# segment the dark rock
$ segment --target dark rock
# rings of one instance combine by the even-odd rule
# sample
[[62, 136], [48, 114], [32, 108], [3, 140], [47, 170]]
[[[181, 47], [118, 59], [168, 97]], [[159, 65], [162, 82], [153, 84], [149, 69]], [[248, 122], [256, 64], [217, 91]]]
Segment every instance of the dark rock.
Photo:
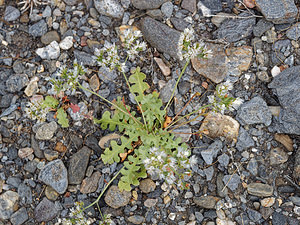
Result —
[[272, 225], [285, 225], [289, 224], [287, 222], [287, 217], [281, 213], [275, 211], [272, 215]]
[[94, 151], [96, 152], [100, 152], [102, 151], [98, 144], [99, 140], [93, 135], [89, 135], [86, 137], [85, 144], [86, 146], [90, 148]]
[[281, 186], [277, 188], [279, 189], [277, 189], [279, 193], [294, 193], [296, 190], [294, 187], [285, 185], [286, 186]]
[[190, 25], [187, 22], [182, 19], [176, 17], [172, 17], [170, 20], [176, 29], [182, 32]]
[[258, 97], [255, 97], [249, 101], [242, 104], [237, 113], [237, 119], [242, 125], [249, 124], [258, 124], [263, 123], [267, 126], [271, 125], [272, 119], [272, 115], [266, 103], [261, 97], [257, 96]]
[[[164, 87], [163, 85], [163, 87], [160, 91], [160, 97], [163, 103], [167, 103], [171, 97], [173, 90], [175, 86], [176, 82], [174, 79], [172, 79], [168, 81]], [[178, 90], [176, 89], [174, 94], [176, 95], [178, 92]]]
[[20, 178], [16, 177], [8, 177], [7, 181], [6, 179], [6, 184], [10, 185], [16, 188], [18, 188], [21, 183], [22, 182]]
[[104, 199], [106, 203], [106, 204], [115, 209], [119, 208], [128, 204], [131, 198], [131, 192], [126, 191], [122, 191], [122, 193], [119, 189], [118, 186], [111, 186], [107, 192], [105, 197]]
[[13, 94], [5, 94], [7, 95], [3, 95], [0, 101], [0, 108], [6, 108], [10, 106], [11, 105], [12, 97], [13, 99]]
[[262, 216], [259, 212], [255, 211], [257, 210], [247, 209], [247, 213], [250, 220], [256, 223], [260, 222], [259, 221], [262, 217]]
[[250, 13], [246, 12], [239, 14], [239, 17], [247, 17], [245, 18], [227, 19], [223, 22], [215, 33], [218, 39], [223, 39], [226, 41], [230, 42], [230, 43], [238, 41], [251, 35], [253, 30], [253, 26], [254, 26], [256, 22], [256, 18], [252, 17]]
[[145, 39], [150, 43], [152, 47], [157, 48], [158, 51], [165, 53], [171, 56], [171, 57], [178, 58], [178, 53], [177, 51], [178, 47], [177, 47], [180, 35], [180, 32], [173, 29], [164, 24], [157, 21], [149, 17], [147, 17], [142, 20], [141, 25], [141, 30]]
[[272, 46], [271, 59], [273, 64], [282, 64], [286, 57], [290, 55], [293, 50], [293, 48], [290, 40], [277, 40]]
[[10, 75], [6, 83], [6, 90], [13, 93], [20, 91], [26, 86], [29, 82], [28, 76], [25, 74], [15, 74], [11, 76]]
[[267, 20], [272, 22], [275, 24], [291, 23], [291, 22], [295, 21], [298, 11], [296, 6], [294, 2], [294, 0], [274, 0], [270, 1], [262, 0], [256, 0], [255, 3], [256, 6], [261, 12]]
[[10, 219], [10, 220], [13, 225], [20, 225], [25, 223], [28, 219], [29, 218], [27, 213], [26, 208], [23, 207], [17, 211], [13, 214], [12, 215]]
[[300, 177], [300, 149], [299, 147], [295, 154], [294, 158], [295, 158], [294, 164], [294, 168], [293, 175], [296, 179], [299, 179]]
[[31, 135], [31, 147], [34, 151], [34, 154], [36, 157], [41, 159], [45, 157], [44, 156], [43, 151], [40, 150], [39, 144], [36, 140], [34, 136], [35, 135]]
[[68, 172], [69, 172], [68, 176], [69, 184], [80, 184], [83, 179], [84, 178], [86, 169], [88, 165], [90, 155], [92, 152], [92, 150], [85, 146], [73, 155], [72, 156], [70, 160], [70, 164], [68, 168]]
[[80, 192], [85, 194], [95, 192], [97, 190], [100, 177], [101, 177], [101, 173], [98, 171], [97, 171], [90, 176], [92, 177], [88, 177], [83, 180], [80, 188]]
[[91, 55], [87, 53], [82, 51], [74, 50], [74, 56], [76, 59], [78, 63], [80, 63], [85, 66], [94, 66], [96, 65], [96, 61], [94, 57]]
[[10, 146], [8, 151], [7, 155], [9, 159], [10, 160], [14, 160], [18, 158], [18, 150], [14, 147], [16, 146]]
[[163, 3], [167, 2], [167, 0], [133, 0], [131, 1], [134, 7], [141, 10], [150, 9], [155, 9], [160, 7]]
[[8, 22], [14, 21], [18, 19], [20, 16], [20, 11], [16, 8], [11, 6], [7, 6], [4, 13], [4, 20]]
[[50, 201], [45, 197], [44, 197], [42, 201], [37, 205], [34, 211], [34, 215], [36, 220], [39, 222], [45, 222], [49, 221], [53, 219], [57, 216], [58, 212], [58, 211], [56, 208], [54, 203]]
[[207, 218], [211, 220], [215, 220], [217, 217], [216, 211], [214, 210], [207, 210], [209, 211], [205, 211], [203, 215], [204, 215], [204, 218]]
[[18, 190], [18, 194], [20, 198], [22, 204], [31, 204], [32, 202], [32, 195], [31, 188], [23, 183], [19, 185]]
[[273, 81], [267, 86], [272, 89], [277, 96], [282, 107], [279, 117], [279, 123], [276, 128], [278, 133], [284, 133], [295, 134], [300, 135], [300, 123], [299, 125], [300, 117], [300, 66], [295, 66], [297, 67], [292, 67], [285, 70], [275, 77]]
[[256, 159], [254, 158], [250, 158], [252, 159], [248, 162], [247, 169], [252, 175], [256, 176], [258, 173], [258, 164]]
[[240, 127], [239, 132], [238, 140], [236, 146], [236, 148], [240, 151], [246, 150], [247, 148], [252, 147], [256, 144], [255, 143], [254, 141], [248, 133], [244, 128]]
[[17, 109], [17, 105], [15, 104], [12, 105], [8, 108], [6, 109], [1, 113], [0, 118], [6, 116], [8, 116], [9, 115]]
[[163, 15], [160, 9], [150, 9], [152, 10], [147, 10], [146, 14], [154, 19], [161, 20], [163, 19]]
[[24, 170], [30, 173], [34, 173], [36, 170], [38, 162], [34, 160], [35, 161], [28, 161], [24, 166]]
[[61, 194], [63, 194], [66, 190], [68, 186], [67, 171], [63, 163], [60, 159], [59, 159], [52, 161], [45, 165], [41, 170], [39, 174], [38, 178], [46, 184], [50, 186], [56, 191]]
[[266, 31], [272, 28], [273, 24], [272, 22], [267, 21], [264, 19], [260, 19], [255, 26], [254, 25], [253, 32], [254, 36], [259, 37], [263, 35]]
[[60, 37], [57, 31], [50, 31], [48, 32], [41, 37], [41, 42], [46, 45], [50, 44], [52, 41], [56, 41], [58, 42], [60, 41]]
[[35, 37], [39, 37], [43, 35], [47, 32], [47, 22], [46, 24], [45, 20], [40, 20], [40, 21], [36, 23], [29, 27], [29, 34]]

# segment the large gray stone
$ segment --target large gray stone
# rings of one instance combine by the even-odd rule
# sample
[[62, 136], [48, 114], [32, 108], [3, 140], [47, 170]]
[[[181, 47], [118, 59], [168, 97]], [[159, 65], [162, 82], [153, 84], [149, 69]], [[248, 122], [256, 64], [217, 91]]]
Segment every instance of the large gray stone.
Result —
[[45, 197], [44, 197], [42, 201], [38, 204], [34, 211], [34, 213], [35, 219], [39, 222], [45, 221], [43, 222], [45, 222], [49, 221], [53, 219], [57, 216], [58, 212], [57, 208], [56, 208], [54, 203], [49, 200]]
[[20, 11], [16, 8], [12, 6], [7, 6], [4, 13], [4, 20], [8, 22], [14, 21], [18, 19], [20, 16]]
[[173, 29], [164, 24], [157, 21], [149, 17], [147, 17], [142, 20], [141, 25], [141, 30], [145, 39], [150, 43], [152, 47], [156, 48], [159, 51], [167, 54], [171, 56], [171, 57], [178, 58], [178, 43], [180, 35], [180, 32]]
[[16, 205], [19, 198], [19, 196], [16, 192], [10, 191], [6, 191], [5, 193], [0, 196], [0, 219], [5, 219], [3, 220], [9, 219], [11, 215], [14, 211], [15, 203]]
[[282, 107], [279, 117], [279, 123], [276, 127], [278, 133], [284, 133], [295, 134], [300, 135], [300, 122], [299, 124], [300, 118], [300, 66], [295, 66], [285, 70], [275, 77], [273, 81], [267, 86], [272, 89], [277, 96]]
[[154, 9], [158, 8], [164, 3], [168, 1], [169, 0], [133, 0], [131, 1], [134, 7], [139, 9], [141, 10], [150, 9]]
[[219, 140], [218, 140], [213, 143], [205, 150], [201, 151], [201, 155], [204, 160], [205, 161], [207, 165], [211, 165], [218, 154], [218, 153], [222, 148], [222, 142]]
[[13, 225], [20, 225], [25, 223], [28, 219], [29, 218], [27, 213], [26, 208], [25, 209], [24, 207], [20, 209], [11, 216], [10, 220]]
[[93, 57], [93, 56], [85, 52], [76, 50], [74, 52], [74, 57], [76, 58], [77, 62], [85, 66], [87, 65], [88, 66], [96, 66], [96, 61]]
[[47, 32], [47, 22], [46, 24], [45, 20], [40, 20], [40, 21], [36, 23], [29, 27], [29, 34], [30, 34], [35, 37], [39, 37], [43, 35]]
[[257, 0], [255, 1], [257, 9], [261, 11], [261, 12], [267, 20], [271, 21], [275, 24], [279, 24], [290, 23], [294, 21], [297, 15], [298, 11], [296, 6], [294, 2], [294, 0]]
[[92, 152], [92, 150], [87, 147], [84, 147], [81, 149], [73, 155], [72, 156], [70, 160], [70, 164], [68, 168], [69, 176], [68, 175], [69, 183], [72, 184], [80, 184], [83, 179], [84, 178], [86, 169], [88, 165], [90, 155]]
[[67, 171], [67, 170], [63, 163], [60, 159], [59, 159], [52, 161], [44, 166], [41, 170], [39, 174], [38, 179], [50, 186], [56, 191], [61, 194], [63, 194], [66, 190], [68, 186]]
[[10, 75], [6, 82], [6, 90], [13, 93], [16, 92], [21, 91], [29, 82], [28, 76], [25, 74], [15, 74], [11, 76]]
[[104, 15], [118, 19], [121, 19], [124, 13], [124, 10], [119, 1], [113, 0], [94, 0], [94, 3], [95, 7], [99, 13]]
[[248, 148], [254, 146], [255, 142], [254, 141], [245, 129], [241, 128], [240, 127], [239, 134], [237, 144], [236, 143], [236, 148], [240, 151], [246, 150]]
[[[250, 13], [246, 12], [239, 14], [239, 18], [230, 19], [227, 19], [223, 22], [215, 33], [218, 39], [223, 39], [226, 41], [230, 42], [230, 43], [238, 41], [251, 35], [253, 30], [253, 26], [256, 24], [256, 20], [254, 16], [253, 18]], [[246, 17], [244, 18], [240, 18], [241, 17]]]
[[126, 191], [122, 191], [122, 193], [119, 189], [118, 186], [111, 186], [107, 192], [105, 197], [104, 199], [106, 203], [106, 204], [115, 209], [119, 208], [128, 204], [131, 198], [131, 192]]
[[37, 130], [35, 138], [39, 140], [50, 140], [52, 138], [58, 127], [56, 122], [54, 121], [53, 121], [49, 123], [46, 123], [40, 126]]
[[261, 97], [257, 96], [258, 97], [255, 97], [249, 101], [244, 103], [239, 109], [237, 113], [237, 119], [242, 125], [259, 124], [263, 123], [267, 126], [271, 125], [272, 119], [272, 115], [266, 103]]

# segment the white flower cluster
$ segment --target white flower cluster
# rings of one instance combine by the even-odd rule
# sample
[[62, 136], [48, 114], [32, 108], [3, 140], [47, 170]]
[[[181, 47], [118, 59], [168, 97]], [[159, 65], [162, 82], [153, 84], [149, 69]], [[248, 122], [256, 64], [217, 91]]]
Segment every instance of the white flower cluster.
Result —
[[85, 74], [88, 70], [81, 65], [80, 65], [75, 61], [73, 64], [73, 68], [69, 69], [67, 67], [63, 66], [62, 66], [54, 76], [54, 78], [45, 78], [51, 82], [52, 86], [51, 90], [48, 90], [49, 94], [58, 95], [62, 92], [63, 92], [67, 95], [74, 95], [76, 91], [77, 85], [81, 76]]
[[115, 44], [115, 43], [112, 44], [106, 41], [105, 42], [104, 47], [100, 49], [95, 49], [95, 51], [94, 53], [97, 57], [97, 61], [99, 66], [103, 66], [108, 68], [111, 71], [115, 69], [116, 68], [120, 70], [120, 71], [124, 71], [125, 69], [125, 65], [121, 63], [120, 62], [120, 58], [118, 54], [118, 50], [116, 45]]
[[49, 107], [45, 107], [43, 104], [43, 98], [39, 98], [41, 99], [34, 99], [27, 103], [27, 107], [25, 109], [26, 115], [32, 120], [37, 120], [39, 124], [46, 121], [46, 116], [50, 109]]
[[207, 49], [203, 41], [201, 40], [200, 42], [192, 43], [195, 39], [194, 34], [194, 30], [192, 29], [186, 28], [181, 34], [178, 43], [178, 56], [180, 60], [187, 59], [191, 59], [196, 57], [207, 58], [211, 57], [212, 51]]
[[188, 158], [191, 154], [190, 150], [182, 147], [178, 147], [177, 151], [174, 151], [172, 155], [165, 153], [165, 151], [160, 148], [152, 147], [149, 151], [149, 155], [143, 162], [144, 165], [148, 173], [152, 176], [158, 176], [160, 180], [165, 180], [169, 185], [173, 184], [177, 184], [178, 188], [184, 189], [185, 185], [182, 181], [184, 175], [191, 175], [191, 167], [197, 163], [197, 158], [193, 155], [192, 157]]
[[127, 52], [129, 59], [133, 60], [139, 53], [141, 51], [145, 51], [146, 49], [146, 43], [143, 41], [141, 42], [137, 39], [142, 37], [142, 35], [141, 31], [137, 30], [133, 31], [129, 29], [128, 29], [124, 31], [124, 47], [128, 50], [125, 52]]
[[66, 225], [70, 225], [74, 224], [79, 225], [89, 225], [96, 221], [95, 220], [95, 219], [90, 218], [86, 218], [82, 210], [82, 203], [77, 202], [75, 203], [76, 207], [75, 208], [71, 208], [70, 211], [71, 211], [69, 214], [70, 219], [66, 219], [66, 218], [61, 219], [59, 218], [57, 223], [54, 224], [56, 225], [61, 225], [59, 224]]
[[215, 112], [219, 112], [223, 114], [225, 113], [223, 112], [227, 109], [231, 111], [238, 108], [243, 102], [244, 101], [240, 98], [237, 98], [229, 97], [229, 90], [232, 90], [233, 86], [231, 82], [229, 81], [224, 82], [224, 83], [217, 85], [215, 93], [215, 95], [212, 95], [208, 96], [208, 100], [211, 105], [212, 103], [212, 110]]
[[[101, 49], [95, 49], [94, 53], [97, 59], [98, 65], [101, 66], [107, 67], [110, 71], [114, 70], [116, 67], [120, 72], [125, 72], [126, 68], [125, 63], [120, 61], [120, 58], [118, 53], [118, 49], [114, 42], [113, 44], [112, 44], [106, 41], [104, 45]], [[143, 36], [142, 35], [141, 31], [133, 31], [130, 29], [128, 29], [124, 31], [124, 47], [130, 60], [133, 60], [138, 55], [140, 51], [145, 51], [146, 49], [146, 43], [144, 42], [140, 42], [138, 39]]]

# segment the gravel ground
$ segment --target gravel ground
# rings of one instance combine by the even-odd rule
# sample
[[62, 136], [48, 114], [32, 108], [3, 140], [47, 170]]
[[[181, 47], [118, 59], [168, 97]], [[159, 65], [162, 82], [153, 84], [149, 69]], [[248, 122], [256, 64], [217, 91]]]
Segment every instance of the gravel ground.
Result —
[[[71, 127], [61, 128], [53, 112], [48, 112], [45, 123], [38, 123], [28, 118], [24, 110], [30, 99], [39, 95], [46, 96], [51, 87], [47, 80], [63, 65], [71, 66], [75, 59], [89, 70], [80, 82], [111, 101], [123, 95], [127, 104], [134, 105], [122, 74], [99, 67], [93, 57], [95, 48], [101, 48], [107, 40], [121, 47], [120, 34], [125, 27], [135, 27], [141, 31], [148, 47], [137, 60], [128, 61], [126, 65], [129, 69], [139, 67], [147, 75], [146, 79], [152, 90], [158, 91], [162, 100], [166, 104], [184, 64], [178, 60], [177, 45], [180, 34], [185, 28], [193, 27], [198, 40], [202, 39], [214, 56], [208, 60], [193, 59], [180, 81], [168, 116], [175, 116], [196, 92], [201, 93], [201, 97], [197, 97], [180, 113], [183, 115], [206, 103], [209, 91], [214, 90], [218, 83], [229, 80], [235, 85], [230, 94], [245, 101], [236, 111], [202, 117], [177, 130], [198, 159], [198, 164], [193, 167], [193, 174], [189, 181], [191, 189], [182, 191], [150, 176], [129, 192], [120, 192], [117, 187], [118, 177], [98, 202], [103, 214], [111, 214], [112, 224], [172, 224], [187, 225], [202, 224], [211, 225], [252, 224], [295, 225], [300, 223], [300, 30], [299, 10], [300, 0], [172, 0], [55, 0], [51, 2], [32, 0], [23, 1], [0, 0], [0, 220], [0, 224], [58, 224], [61, 219], [68, 218], [75, 202], [83, 202], [85, 206], [95, 201], [105, 186], [121, 168], [121, 164], [105, 165], [100, 158], [104, 150], [99, 141], [115, 139], [108, 130], [103, 130], [87, 117], [100, 118], [103, 112], [111, 108], [97, 97], [80, 90], [68, 98], [69, 102], [78, 107], [79, 113], [69, 108], [67, 112]], [[94, 224], [99, 224], [101, 216], [97, 208], [91, 207], [86, 211], [86, 217], [95, 219]], [[190, 134], [199, 131], [204, 131], [202, 136]], [[31, 3], [25, 11], [24, 2]], [[121, 56], [127, 54], [122, 50]]]

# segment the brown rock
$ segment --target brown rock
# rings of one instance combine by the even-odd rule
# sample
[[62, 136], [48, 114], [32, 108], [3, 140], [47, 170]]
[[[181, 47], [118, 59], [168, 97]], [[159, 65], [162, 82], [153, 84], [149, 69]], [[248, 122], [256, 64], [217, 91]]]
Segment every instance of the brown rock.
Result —
[[228, 61], [228, 59], [225, 53], [224, 49], [224, 45], [206, 43], [207, 49], [208, 49], [212, 51], [212, 57], [207, 59], [203, 59], [195, 58], [191, 60], [193, 68], [200, 74], [216, 83], [219, 83], [223, 81], [227, 74], [227, 69], [228, 71], [226, 64]]
[[25, 90], [24, 93], [29, 97], [33, 96], [38, 90], [38, 83], [36, 83], [40, 80], [39, 79], [38, 77], [33, 77], [30, 81]]
[[234, 62], [234, 65], [233, 65], [228, 64], [228, 70], [231, 70], [230, 66], [231, 67], [233, 66], [234, 68], [236, 67], [239, 71], [240, 73], [237, 75], [240, 75], [243, 71], [247, 71], [251, 63], [253, 52], [252, 47], [248, 46], [243, 46], [241, 47], [235, 47], [226, 49], [225, 52], [230, 62]]
[[275, 137], [274, 135], [275, 140], [281, 143], [288, 151], [292, 151], [294, 150], [293, 146], [293, 142], [291, 138], [287, 135], [283, 134], [275, 134]]
[[59, 196], [59, 193], [54, 190], [51, 186], [47, 186], [45, 190], [45, 194], [48, 199], [54, 201], [56, 201]]
[[156, 186], [155, 182], [148, 178], [143, 180], [142, 180], [139, 185], [139, 187], [143, 193], [149, 193], [154, 191], [156, 187]]
[[284, 150], [283, 148], [279, 147], [277, 148], [273, 148], [270, 153], [270, 164], [273, 165], [277, 165], [285, 163], [288, 159], [289, 156], [288, 155]]
[[54, 150], [61, 153], [65, 152], [67, 148], [62, 142], [57, 142], [55, 147]]
[[19, 149], [18, 154], [19, 157], [23, 159], [29, 157], [31, 154], [32, 156], [33, 150], [34, 149], [27, 147], [25, 148], [23, 148]]
[[209, 209], [214, 209], [217, 201], [217, 198], [213, 196], [202, 196], [200, 197], [194, 197], [193, 200], [195, 203], [197, 205], [202, 208]]
[[44, 151], [44, 155], [45, 157], [48, 161], [52, 161], [58, 158], [59, 154], [57, 151], [49, 150], [51, 149], [47, 149]]
[[187, 10], [193, 13], [195, 12], [197, 8], [196, 1], [197, 0], [183, 0], [181, 4], [181, 6], [182, 8]]
[[89, 84], [90, 88], [94, 91], [98, 91], [100, 86], [100, 82], [98, 77], [95, 73], [89, 80]]
[[119, 134], [113, 133], [111, 134], [109, 134], [105, 136], [100, 139], [99, 143], [98, 143], [101, 148], [104, 149], [109, 146], [106, 145], [108, 144], [106, 143], [109, 143], [110, 140], [119, 139], [121, 136]]
[[118, 187], [118, 186], [113, 185], [115, 186], [111, 186], [107, 192], [105, 197], [104, 199], [106, 203], [106, 204], [115, 209], [119, 208], [128, 204], [131, 198], [131, 192], [125, 191], [123, 191], [121, 192]]
[[236, 142], [237, 140], [238, 135], [239, 131], [239, 123], [235, 120], [229, 116], [224, 115], [217, 113], [209, 113], [204, 120], [201, 126], [199, 131], [207, 135], [212, 138], [223, 136], [232, 141], [232, 140]]
[[270, 198], [265, 198], [260, 201], [261, 205], [264, 207], [271, 207], [275, 202], [275, 198], [273, 197], [268, 197]]
[[164, 76], [169, 76], [171, 73], [171, 71], [169, 67], [165, 64], [161, 58], [154, 57], [154, 59], [158, 65]]
[[93, 173], [91, 177], [85, 178], [82, 182], [80, 189], [80, 192], [84, 194], [91, 193], [96, 191], [98, 187], [98, 183], [101, 176], [101, 173], [98, 171], [97, 171]]
[[41, 37], [41, 42], [45, 45], [47, 45], [54, 41], [60, 42], [58, 41], [60, 41], [60, 37], [58, 33], [56, 32], [58, 31], [50, 31], [48, 32]]

